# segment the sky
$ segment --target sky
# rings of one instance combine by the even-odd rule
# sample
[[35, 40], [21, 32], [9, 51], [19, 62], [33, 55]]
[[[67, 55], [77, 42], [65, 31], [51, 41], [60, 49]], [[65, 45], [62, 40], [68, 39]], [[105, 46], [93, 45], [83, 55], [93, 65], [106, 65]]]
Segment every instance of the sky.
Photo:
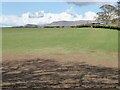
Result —
[[[100, 11], [99, 7], [104, 4], [106, 3], [104, 2], [73, 2], [69, 2], [65, 1], [67, 2], [2, 2], [2, 14], [0, 16], [0, 26], [19, 26], [27, 24], [37, 24], [41, 25], [51, 23], [57, 21], [68, 21], [85, 20], [94, 20], [97, 16], [96, 12]], [[116, 4], [113, 2], [107, 2], [107, 4]]]

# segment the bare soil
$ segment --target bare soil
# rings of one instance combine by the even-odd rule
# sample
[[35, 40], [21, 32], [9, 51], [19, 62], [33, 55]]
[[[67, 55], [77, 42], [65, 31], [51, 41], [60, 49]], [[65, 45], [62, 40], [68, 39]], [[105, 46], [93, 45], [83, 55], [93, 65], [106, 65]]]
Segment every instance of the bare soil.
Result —
[[87, 64], [83, 62], [75, 63], [59, 63], [59, 62], [55, 60], [45, 59], [31, 59], [29, 60], [13, 60], [15, 61], [8, 60], [4, 60], [2, 63], [2, 75], [3, 81], [2, 85], [3, 89], [8, 90], [16, 90], [16, 88], [19, 89], [23, 90], [23, 88], [27, 88], [29, 90], [33, 89], [37, 89], [40, 90], [40, 88], [44, 88], [41, 90], [50, 90], [53, 88], [66, 88], [74, 90], [77, 89], [81, 90], [85, 89], [92, 90], [94, 89], [99, 90], [97, 89], [103, 90], [101, 89], [110, 90], [117, 90], [118, 82], [118, 70], [114, 68], [102, 67], [91, 65]]
[[28, 61], [32, 59], [33, 60], [35, 60], [39, 58], [45, 60], [47, 59], [54, 60], [61, 63], [76, 63], [85, 62], [90, 65], [97, 66], [107, 67], [118, 68], [118, 53], [113, 53], [109, 55], [110, 54], [106, 54], [94, 51], [90, 51], [92, 52], [84, 53], [74, 53], [58, 54], [23, 54], [19, 55], [21, 54], [17, 55], [19, 54], [14, 55], [16, 54], [3, 55], [2, 57], [3, 61], [12, 61], [10, 62], [17, 61]]

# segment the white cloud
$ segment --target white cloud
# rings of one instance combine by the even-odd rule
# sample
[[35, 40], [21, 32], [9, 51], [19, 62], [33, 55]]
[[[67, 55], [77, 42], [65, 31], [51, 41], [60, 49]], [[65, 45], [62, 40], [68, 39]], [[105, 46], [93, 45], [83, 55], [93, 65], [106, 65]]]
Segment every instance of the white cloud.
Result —
[[95, 20], [95, 19], [97, 16], [97, 14], [93, 12], [89, 11], [85, 13], [84, 20]]
[[84, 14], [85, 15], [78, 14], [72, 11], [72, 9], [69, 9], [65, 11], [60, 13], [47, 13], [43, 11], [42, 11], [31, 13], [30, 12], [24, 13], [23, 14], [19, 16], [11, 15], [2, 15], [2, 17], [0, 17], [0, 24], [2, 24], [4, 26], [16, 26], [28, 24], [40, 24], [38, 25], [44, 24], [51, 23], [55, 21], [69, 21], [84, 20], [94, 20], [94, 17], [97, 16], [95, 12], [89, 11]]

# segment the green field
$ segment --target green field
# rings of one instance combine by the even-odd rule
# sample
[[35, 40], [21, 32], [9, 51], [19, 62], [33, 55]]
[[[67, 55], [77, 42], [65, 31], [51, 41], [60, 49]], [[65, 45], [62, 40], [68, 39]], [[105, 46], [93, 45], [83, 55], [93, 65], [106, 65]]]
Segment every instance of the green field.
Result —
[[50, 52], [50, 50], [60, 52], [59, 49], [70, 52], [75, 51], [87, 50], [88, 51], [94, 50], [106, 52], [117, 52], [118, 48], [118, 31], [105, 29], [100, 29], [82, 28], [63, 28], [65, 29], [59, 28], [49, 28], [45, 29], [41, 28], [5, 28], [2, 30], [3, 42], [3, 53], [5, 54], [14, 53], [28, 53], [33, 52], [33, 53], [37, 51], [43, 52], [43, 50], [51, 49], [47, 51]]
[[[118, 31], [116, 30], [103, 29], [95, 28], [3, 28], [2, 33], [3, 41], [2, 39], [3, 51], [3, 55], [32, 55], [30, 54], [37, 55], [57, 55], [76, 54], [78, 55], [73, 57], [76, 57], [80, 55], [80, 53], [83, 57], [87, 57], [92, 59], [93, 60], [106, 60], [110, 59], [112, 60], [117, 59], [117, 55], [116, 54], [118, 50]], [[79, 58], [81, 58], [80, 56]], [[92, 54], [89, 54], [90, 53]]]

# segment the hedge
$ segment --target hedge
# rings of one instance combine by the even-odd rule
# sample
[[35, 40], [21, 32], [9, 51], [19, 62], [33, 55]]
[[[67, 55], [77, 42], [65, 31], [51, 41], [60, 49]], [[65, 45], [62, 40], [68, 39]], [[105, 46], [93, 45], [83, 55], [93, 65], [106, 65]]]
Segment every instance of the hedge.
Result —
[[109, 29], [120, 30], [120, 27], [118, 26], [114, 26], [102, 25], [80, 25], [78, 26], [71, 26], [71, 28], [80, 28], [85, 27], [98, 28], [104, 28]]

